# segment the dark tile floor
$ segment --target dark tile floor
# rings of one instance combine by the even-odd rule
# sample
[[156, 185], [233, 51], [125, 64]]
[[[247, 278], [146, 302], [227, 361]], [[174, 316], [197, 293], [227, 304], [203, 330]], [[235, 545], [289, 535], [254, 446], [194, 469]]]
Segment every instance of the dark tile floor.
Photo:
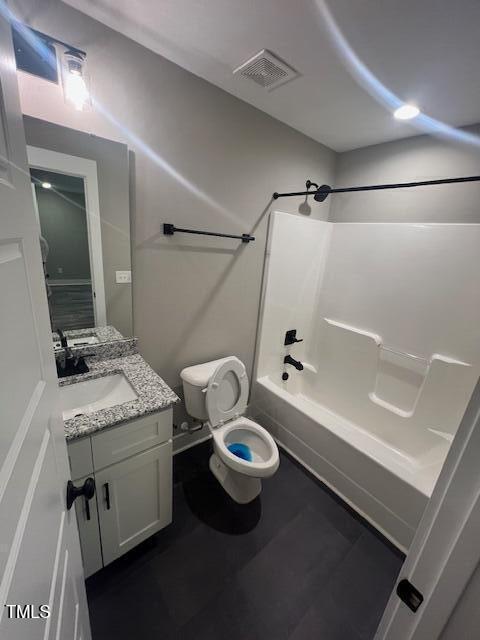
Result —
[[372, 638], [404, 558], [299, 465], [282, 453], [278, 474], [264, 482], [261, 497], [247, 506], [236, 505], [228, 498], [207, 468], [210, 442], [175, 457], [174, 520], [170, 526], [88, 580], [87, 585], [93, 640], [204, 640], [317, 640], [366, 640]]

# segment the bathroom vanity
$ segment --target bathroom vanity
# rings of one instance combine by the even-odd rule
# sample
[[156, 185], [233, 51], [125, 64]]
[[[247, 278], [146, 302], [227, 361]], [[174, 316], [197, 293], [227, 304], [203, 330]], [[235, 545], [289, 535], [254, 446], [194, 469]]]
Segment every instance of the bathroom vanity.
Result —
[[61, 409], [63, 414], [72, 481], [75, 488], [79, 489], [94, 482], [95, 492], [94, 496], [79, 495], [73, 504], [76, 510], [85, 576], [88, 577], [170, 523], [172, 518], [172, 405], [180, 400], [176, 395], [136, 351], [136, 339], [112, 342], [109, 350], [104, 347], [96, 355], [85, 357], [89, 369], [86, 373], [59, 380]]
[[75, 503], [85, 575], [88, 577], [170, 523], [172, 518], [172, 408], [121, 424], [69, 442], [67, 447], [74, 486], [81, 486], [89, 476], [95, 480], [96, 494], [89, 500], [82, 495]]

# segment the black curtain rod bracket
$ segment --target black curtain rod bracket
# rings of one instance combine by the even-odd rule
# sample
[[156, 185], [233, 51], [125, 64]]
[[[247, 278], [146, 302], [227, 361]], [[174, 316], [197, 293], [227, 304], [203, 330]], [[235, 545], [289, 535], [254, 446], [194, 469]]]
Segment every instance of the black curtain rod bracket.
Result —
[[181, 228], [176, 228], [173, 224], [169, 223], [164, 223], [163, 228], [164, 235], [173, 235], [176, 233], [186, 233], [200, 235], [212, 236], [229, 238], [241, 240], [244, 243], [248, 243], [255, 240], [255, 237], [248, 234], [236, 235], [197, 230]]
[[[309, 180], [306, 181], [306, 191], [282, 193], [277, 192], [273, 193], [273, 199], [277, 199], [283, 197], [287, 197], [307, 195], [313, 195], [315, 200], [319, 202], [323, 202], [329, 194], [381, 190], [405, 188], [411, 187], [472, 182], [476, 181], [480, 181], [480, 176], [466, 176], [468, 177], [450, 178], [411, 182], [370, 185], [350, 187], [333, 188], [328, 185], [318, 185]], [[316, 190], [310, 190], [312, 186], [316, 187]]]

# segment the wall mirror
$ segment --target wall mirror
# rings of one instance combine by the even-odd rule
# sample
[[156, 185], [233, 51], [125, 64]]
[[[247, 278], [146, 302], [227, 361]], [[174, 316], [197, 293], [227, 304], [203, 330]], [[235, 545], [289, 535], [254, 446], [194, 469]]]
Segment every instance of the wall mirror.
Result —
[[54, 342], [58, 337], [57, 330], [66, 332], [72, 343], [102, 342], [132, 336], [132, 308], [129, 183], [129, 151], [126, 145], [37, 119], [25, 115], [24, 119], [33, 198], [40, 228], [42, 256]]

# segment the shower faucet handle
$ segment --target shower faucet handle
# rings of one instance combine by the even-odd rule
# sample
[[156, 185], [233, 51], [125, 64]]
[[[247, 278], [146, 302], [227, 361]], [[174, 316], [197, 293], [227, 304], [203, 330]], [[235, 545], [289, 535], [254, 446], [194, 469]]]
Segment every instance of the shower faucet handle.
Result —
[[304, 340], [302, 339], [297, 339], [296, 334], [296, 329], [291, 329], [293, 330], [288, 330], [285, 335], [284, 346], [292, 345], [292, 344], [301, 342]]

